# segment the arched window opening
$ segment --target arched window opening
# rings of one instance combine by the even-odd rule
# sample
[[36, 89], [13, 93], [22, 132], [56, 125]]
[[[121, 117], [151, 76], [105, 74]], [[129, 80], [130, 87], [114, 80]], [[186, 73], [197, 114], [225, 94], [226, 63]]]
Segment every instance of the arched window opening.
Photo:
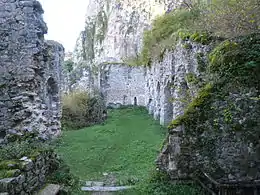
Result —
[[134, 106], [137, 106], [137, 99], [138, 98], [134, 97]]
[[48, 109], [49, 113], [48, 111], [48, 116], [51, 117], [53, 109], [54, 110], [55, 110], [58, 102], [58, 86], [55, 80], [51, 77], [50, 77], [47, 82], [47, 105]]
[[127, 101], [126, 103], [127, 99], [127, 96], [125, 94], [123, 97], [123, 105], [126, 105]]
[[171, 89], [171, 84], [169, 81], [164, 89], [164, 114], [163, 112], [164, 116], [164, 122], [163, 120], [164, 125], [168, 125], [172, 120], [173, 116], [173, 105], [171, 100], [172, 96]]

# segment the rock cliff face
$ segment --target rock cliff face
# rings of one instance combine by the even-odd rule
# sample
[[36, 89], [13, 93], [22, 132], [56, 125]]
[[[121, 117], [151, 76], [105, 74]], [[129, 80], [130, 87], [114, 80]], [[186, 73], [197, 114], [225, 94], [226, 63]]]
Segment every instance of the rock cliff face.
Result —
[[[77, 63], [72, 73], [73, 77], [72, 88], [80, 89], [90, 91], [94, 89], [99, 89], [102, 91], [107, 104], [140, 105], [149, 107], [150, 112], [154, 114], [155, 118], [160, 119], [161, 124], [166, 124], [173, 118], [173, 114], [177, 111], [168, 111], [174, 108], [161, 109], [160, 105], [165, 104], [166, 99], [171, 96], [170, 86], [174, 81], [169, 81], [172, 74], [174, 65], [169, 62], [173, 53], [169, 54], [164, 62], [155, 62], [152, 69], [140, 67], [129, 67], [124, 63], [125, 59], [136, 57], [141, 51], [143, 35], [144, 31], [150, 28], [152, 20], [157, 16], [170, 11], [179, 5], [181, 1], [145, 1], [147, 0], [139, 1], [102, 1], [92, 0], [89, 4], [88, 11], [86, 17], [86, 25], [85, 29], [81, 34], [77, 42], [73, 60]], [[167, 69], [164, 67], [165, 63], [171, 64]], [[183, 68], [183, 76], [189, 71]], [[159, 76], [169, 77], [162, 80]], [[152, 75], [158, 75], [157, 79]], [[167, 96], [165, 100], [164, 93]], [[67, 89], [72, 87], [66, 87]]]
[[78, 46], [76, 49], [76, 57], [79, 61], [81, 59], [92, 62], [97, 65], [103, 62], [122, 62], [122, 58], [129, 57], [137, 55], [140, 51], [142, 44], [143, 32], [150, 27], [151, 22], [156, 16], [172, 9], [178, 5], [177, 1], [173, 1], [165, 0], [161, 1], [155, 0], [147, 1], [149, 0], [134, 0], [132, 1], [128, 0], [124, 1], [116, 0], [90, 0], [86, 16], [86, 24], [85, 29], [82, 33], [78, 41]]
[[[172, 10], [175, 5], [175, 1], [170, 1], [166, 0], [162, 1], [152, 0], [153, 1], [143, 0], [126, 1], [108, 0], [103, 1], [99, 0], [91, 0], [87, 9], [85, 29], [81, 33], [78, 39], [74, 53], [74, 60], [78, 65], [74, 73], [75, 80], [82, 80], [79, 82], [73, 82], [75, 88], [80, 88], [81, 84], [84, 83], [84, 89], [86, 89], [86, 85], [90, 89], [94, 87], [98, 87], [98, 85], [91, 80], [88, 72], [96, 72], [100, 64], [105, 63], [122, 63], [125, 58], [135, 56], [140, 52], [142, 43], [143, 34], [144, 30], [149, 28], [152, 20], [155, 16], [163, 13], [168, 10]], [[90, 80], [91, 82], [87, 85], [85, 84]], [[88, 86], [92, 84], [93, 86]]]
[[50, 136], [58, 135], [60, 131], [60, 96], [61, 64], [63, 60], [64, 50], [61, 45], [53, 41], [44, 41], [44, 35], [47, 31], [47, 27], [42, 18], [43, 10], [39, 2], [35, 0], [28, 0], [24, 1], [16, 0], [8, 1], [4, 0], [0, 0], [0, 71], [1, 75], [0, 80], [0, 140], [10, 133], [20, 134], [26, 131], [37, 131], [42, 136], [46, 138]]

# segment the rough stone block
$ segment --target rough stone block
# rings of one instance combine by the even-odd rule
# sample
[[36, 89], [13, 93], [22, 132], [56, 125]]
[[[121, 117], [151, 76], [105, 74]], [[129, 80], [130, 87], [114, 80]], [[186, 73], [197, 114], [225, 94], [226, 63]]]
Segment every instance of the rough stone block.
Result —
[[60, 190], [60, 186], [58, 185], [52, 184], [48, 184], [48, 185], [44, 187], [41, 191], [36, 194], [37, 195], [54, 195], [58, 194], [59, 190]]

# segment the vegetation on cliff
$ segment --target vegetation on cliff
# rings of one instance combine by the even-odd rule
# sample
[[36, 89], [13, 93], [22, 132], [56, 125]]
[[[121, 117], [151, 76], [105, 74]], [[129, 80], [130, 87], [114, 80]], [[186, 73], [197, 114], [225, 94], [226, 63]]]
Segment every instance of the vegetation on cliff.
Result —
[[[249, 88], [247, 89], [254, 88], [259, 91], [260, 83], [260, 33], [255, 33], [249, 35], [227, 40], [221, 43], [214, 49], [213, 49], [209, 55], [209, 63], [207, 68], [207, 72], [209, 76], [207, 81], [208, 83], [199, 91], [197, 96], [193, 100], [187, 107], [183, 115], [173, 121], [169, 128], [171, 129], [183, 124], [187, 125], [191, 123], [194, 125], [194, 118], [193, 114], [199, 111], [195, 109], [200, 107], [200, 111], [206, 111], [207, 109], [202, 109], [212, 96], [214, 96], [213, 100], [221, 99], [219, 98], [225, 99], [225, 97], [229, 96], [232, 91], [239, 93], [242, 88]], [[253, 92], [252, 90], [252, 96], [248, 96], [248, 101], [257, 101], [260, 94], [257, 91]], [[191, 80], [194, 77], [189, 76]], [[208, 108], [211, 109], [215, 109], [212, 107]], [[228, 120], [224, 120], [225, 122], [230, 121]]]
[[149, 66], [152, 60], [161, 58], [159, 57], [167, 50], [175, 49], [174, 48], [179, 38], [184, 41], [190, 39], [191, 41], [203, 44], [208, 44], [213, 40], [220, 39], [217, 37], [227, 38], [236, 37], [260, 31], [260, 26], [258, 22], [260, 19], [260, 6], [258, 0], [251, 0], [247, 1], [239, 0], [234, 1], [213, 1], [209, 4], [201, 3], [186, 3], [187, 8], [178, 9], [163, 15], [154, 20], [152, 25], [152, 29], [145, 32], [144, 35], [142, 52], [137, 58], [137, 65], [142, 65]]

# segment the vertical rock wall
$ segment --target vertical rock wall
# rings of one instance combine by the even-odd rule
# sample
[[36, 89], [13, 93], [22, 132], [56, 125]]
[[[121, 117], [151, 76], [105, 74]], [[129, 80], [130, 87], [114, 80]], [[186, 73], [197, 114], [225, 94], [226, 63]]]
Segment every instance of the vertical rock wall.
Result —
[[44, 35], [47, 31], [47, 27], [42, 18], [43, 10], [39, 2], [35, 0], [11, 0], [13, 1], [0, 0], [0, 74], [1, 72], [0, 81], [0, 140], [9, 133], [21, 133], [25, 131], [36, 131], [46, 138], [60, 133], [60, 125], [59, 121], [60, 115], [60, 85], [61, 73], [60, 66], [63, 59], [64, 48], [56, 42], [45, 42]]
[[[181, 0], [164, 0], [160, 1], [156, 0], [128, 0], [124, 1], [112, 0], [90, 0], [89, 5], [87, 9], [85, 29], [81, 32], [76, 44], [73, 61], [77, 64], [71, 74], [74, 75], [72, 84], [67, 83], [67, 85], [72, 85], [73, 89], [83, 89], [91, 90], [92, 87], [99, 88], [99, 82], [95, 75], [91, 74], [94, 72], [103, 64], [122, 64], [126, 58], [136, 57], [140, 52], [142, 44], [143, 34], [146, 29], [149, 29], [152, 21], [155, 17], [173, 9], [180, 4]], [[90, 77], [94, 77], [91, 80]]]

